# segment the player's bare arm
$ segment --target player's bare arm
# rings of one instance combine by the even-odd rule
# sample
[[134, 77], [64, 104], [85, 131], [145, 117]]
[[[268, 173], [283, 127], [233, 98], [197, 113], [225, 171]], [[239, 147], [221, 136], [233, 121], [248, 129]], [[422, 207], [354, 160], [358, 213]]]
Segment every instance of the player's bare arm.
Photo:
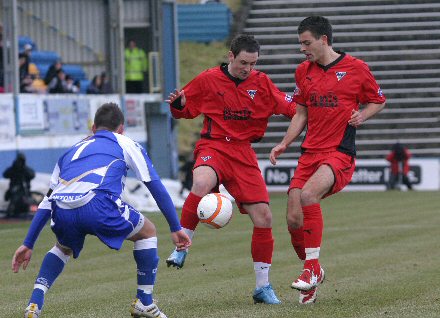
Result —
[[168, 99], [164, 101], [166, 101], [169, 104], [173, 103], [174, 101], [180, 97], [181, 97], [181, 105], [184, 106], [186, 102], [186, 98], [184, 92], [184, 90], [178, 91], [177, 89], [175, 90], [169, 94]]
[[307, 108], [298, 104], [297, 103], [296, 110], [296, 114], [292, 119], [285, 136], [281, 142], [272, 149], [269, 158], [272, 164], [276, 166], [276, 158], [281, 155], [294, 140], [300, 135], [304, 128], [307, 122]]
[[352, 114], [350, 120], [347, 122], [352, 126], [357, 127], [359, 126], [368, 119], [373, 116], [377, 113], [381, 111], [385, 106], [385, 103], [381, 104], [369, 103], [361, 110], [352, 110]]

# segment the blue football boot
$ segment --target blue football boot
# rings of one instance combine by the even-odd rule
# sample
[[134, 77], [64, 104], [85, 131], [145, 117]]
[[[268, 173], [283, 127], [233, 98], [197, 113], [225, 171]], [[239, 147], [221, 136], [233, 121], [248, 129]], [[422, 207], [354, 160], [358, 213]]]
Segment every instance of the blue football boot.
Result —
[[254, 303], [276, 304], [280, 304], [281, 302], [276, 296], [271, 284], [268, 284], [268, 285], [258, 288], [257, 287], [254, 291], [253, 296]]
[[170, 255], [166, 261], [168, 267], [173, 266], [173, 267], [177, 267], [179, 269], [183, 267], [185, 262], [186, 257], [188, 253], [188, 251], [186, 250], [180, 251], [174, 250], [171, 255]]

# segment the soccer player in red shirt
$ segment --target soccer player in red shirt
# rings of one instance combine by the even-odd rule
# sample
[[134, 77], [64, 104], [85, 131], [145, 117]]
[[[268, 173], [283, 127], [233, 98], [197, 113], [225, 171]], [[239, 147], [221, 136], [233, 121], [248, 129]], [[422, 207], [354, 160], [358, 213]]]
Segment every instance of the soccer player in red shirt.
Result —
[[[356, 128], [373, 115], [382, 110], [385, 104], [385, 98], [368, 67], [364, 62], [345, 53], [334, 51], [332, 47], [332, 26], [326, 17], [314, 16], [303, 19], [298, 28], [300, 49], [307, 59], [297, 67], [296, 74], [296, 86], [294, 97], [296, 104], [296, 114], [292, 119], [285, 136], [280, 143], [273, 148], [270, 154], [271, 163], [276, 165], [276, 159], [300, 134], [307, 125], [307, 132], [302, 145], [302, 153], [289, 187], [287, 221], [292, 244], [299, 258], [305, 261], [303, 272], [292, 284], [292, 288], [300, 290], [300, 304], [315, 303], [317, 292], [317, 287], [324, 279], [324, 271], [318, 262], [323, 230], [323, 219], [320, 203], [321, 199], [340, 191], [350, 182], [355, 166], [355, 140]], [[361, 111], [360, 105], [365, 105]]]
[[[199, 221], [196, 210], [202, 197], [211, 192], [218, 192], [219, 185], [223, 184], [236, 201], [241, 213], [249, 215], [254, 225], [251, 246], [251, 250], [256, 276], [256, 287], [253, 296], [255, 302], [273, 304], [280, 303], [269, 282], [269, 269], [271, 265], [274, 246], [272, 231], [272, 216], [269, 206], [269, 196], [251, 143], [259, 141], [263, 136], [270, 117], [275, 114], [282, 114], [291, 118], [295, 112], [295, 106], [290, 95], [280, 92], [267, 75], [254, 69], [259, 56], [259, 44], [251, 35], [239, 35], [232, 41], [228, 57], [229, 63], [206, 70], [193, 79], [180, 91], [176, 90], [170, 94], [168, 100], [172, 114], [176, 118], [192, 119], [200, 115], [204, 116], [201, 138], [197, 143], [194, 152], [195, 163], [193, 171], [193, 187], [182, 208], [181, 224], [191, 239]], [[175, 251], [167, 259], [168, 266], [182, 267], [188, 251]]]

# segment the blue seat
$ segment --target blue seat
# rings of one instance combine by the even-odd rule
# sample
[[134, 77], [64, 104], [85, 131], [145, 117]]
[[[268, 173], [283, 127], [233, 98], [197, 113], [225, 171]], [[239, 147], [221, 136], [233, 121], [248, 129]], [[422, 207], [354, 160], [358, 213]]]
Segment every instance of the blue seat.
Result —
[[52, 64], [61, 59], [59, 55], [55, 52], [51, 51], [32, 51], [30, 58], [31, 62], [35, 63], [36, 64]]
[[34, 41], [30, 37], [21, 35], [23, 36], [19, 36], [18, 39], [19, 52], [23, 52], [24, 51], [24, 47], [26, 44], [30, 44], [32, 46], [32, 50], [36, 50], [37, 48], [37, 47]]
[[87, 79], [86, 75], [81, 65], [73, 64], [63, 64], [62, 68], [66, 74], [71, 76], [74, 80], [82, 80]]
[[35, 63], [40, 73], [40, 78], [44, 79], [51, 64], [41, 63]]
[[85, 94], [87, 90], [88, 86], [89, 86], [91, 81], [87, 79], [83, 79], [81, 80], [80, 81], [80, 93]]

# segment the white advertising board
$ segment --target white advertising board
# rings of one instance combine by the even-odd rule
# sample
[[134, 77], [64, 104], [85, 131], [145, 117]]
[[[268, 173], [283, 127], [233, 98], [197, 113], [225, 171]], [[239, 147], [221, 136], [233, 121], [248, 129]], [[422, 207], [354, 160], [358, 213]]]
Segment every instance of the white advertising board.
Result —
[[[382, 191], [386, 189], [386, 185], [389, 180], [390, 171], [389, 164], [386, 160], [356, 160], [356, 168], [351, 182], [343, 191]], [[440, 190], [440, 161], [437, 159], [420, 159], [414, 158], [410, 160], [410, 171], [408, 176], [413, 185], [415, 190]], [[290, 181], [294, 174], [294, 170], [297, 165], [297, 160], [277, 160], [277, 165], [273, 166], [269, 160], [260, 160], [259, 165], [263, 176], [267, 185], [269, 192], [282, 192], [287, 191]]]

